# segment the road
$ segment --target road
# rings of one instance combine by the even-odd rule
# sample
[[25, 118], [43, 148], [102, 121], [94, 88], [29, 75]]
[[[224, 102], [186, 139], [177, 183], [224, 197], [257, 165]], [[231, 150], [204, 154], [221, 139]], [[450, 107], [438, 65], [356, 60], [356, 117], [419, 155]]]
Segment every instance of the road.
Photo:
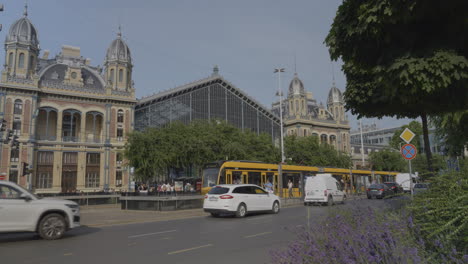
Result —
[[[307, 224], [314, 225], [321, 224], [319, 220], [330, 212], [330, 208], [321, 206], [297, 206], [282, 209], [279, 214], [259, 214], [240, 219], [229, 217], [214, 218], [207, 216], [158, 222], [97, 227], [84, 227], [68, 232], [63, 239], [55, 241], [43, 241], [33, 234], [0, 234], [0, 259], [2, 263], [34, 263], [55, 264], [68, 263], [174, 263], [271, 263], [270, 251], [284, 248]], [[356, 204], [378, 208], [386, 208], [389, 203], [384, 200], [364, 200], [349, 201], [346, 205], [334, 205], [331, 210], [339, 210], [345, 207], [356, 209]]]

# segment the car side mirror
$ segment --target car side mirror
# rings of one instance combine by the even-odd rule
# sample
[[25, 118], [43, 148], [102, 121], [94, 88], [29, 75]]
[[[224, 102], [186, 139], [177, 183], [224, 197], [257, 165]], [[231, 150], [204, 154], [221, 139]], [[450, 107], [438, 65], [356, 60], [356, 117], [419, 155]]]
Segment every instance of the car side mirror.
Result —
[[22, 199], [26, 201], [27, 202], [28, 202], [33, 199], [28, 195], [23, 193], [23, 194], [20, 195], [20, 199]]

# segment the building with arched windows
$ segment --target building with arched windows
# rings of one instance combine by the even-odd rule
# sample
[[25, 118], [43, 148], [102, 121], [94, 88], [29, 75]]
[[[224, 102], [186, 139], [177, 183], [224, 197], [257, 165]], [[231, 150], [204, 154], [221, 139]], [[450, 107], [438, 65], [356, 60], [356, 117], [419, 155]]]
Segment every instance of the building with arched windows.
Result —
[[[294, 135], [302, 137], [307, 136], [317, 136], [320, 142], [329, 144], [333, 146], [338, 150], [349, 153], [350, 149], [350, 139], [349, 135], [350, 129], [349, 122], [344, 112], [344, 103], [341, 92], [334, 83], [328, 94], [328, 98], [326, 107], [321, 103], [319, 104], [313, 97], [312, 92], [306, 91], [303, 82], [299, 78], [296, 72], [294, 77], [290, 83], [287, 97], [282, 102], [284, 126], [285, 135]], [[279, 101], [272, 104], [272, 110], [278, 117], [280, 114], [280, 106]]]
[[[133, 130], [133, 122], [135, 99], [135, 91], [132, 79], [132, 60], [130, 50], [119, 33], [109, 46], [105, 55], [104, 68], [92, 66], [89, 59], [82, 57], [79, 47], [63, 46], [61, 52], [53, 58], [49, 58], [49, 52], [45, 50], [40, 58], [38, 31], [29, 19], [25, 9], [24, 16], [12, 24], [5, 39], [5, 63], [1, 74], [0, 91], [0, 119], [6, 120], [7, 131], [3, 132], [0, 148], [0, 173], [6, 174], [8, 180], [16, 182], [23, 186], [33, 189], [38, 193], [102, 190], [108, 188], [123, 189], [128, 188], [129, 168], [125, 167], [120, 152], [124, 146], [127, 133]], [[19, 146], [6, 141], [9, 130], [18, 137]], [[26, 173], [25, 169], [29, 169], [30, 173]]]

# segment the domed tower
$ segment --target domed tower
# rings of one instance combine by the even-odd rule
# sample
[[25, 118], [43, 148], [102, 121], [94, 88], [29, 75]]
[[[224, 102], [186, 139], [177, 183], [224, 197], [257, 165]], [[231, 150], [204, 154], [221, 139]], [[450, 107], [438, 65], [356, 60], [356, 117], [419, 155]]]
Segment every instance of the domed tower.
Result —
[[133, 87], [132, 86], [132, 62], [130, 50], [126, 43], [122, 40], [122, 36], [120, 30], [117, 37], [110, 45], [107, 51], [104, 65], [106, 69], [105, 72], [105, 78], [107, 86], [115, 90], [126, 91], [131, 91]]
[[4, 70], [7, 74], [23, 78], [31, 78], [35, 73], [39, 52], [39, 44], [37, 30], [28, 18], [27, 6], [26, 4], [23, 17], [14, 22], [10, 28], [5, 40], [5, 53], [6, 57], [5, 59]]
[[344, 102], [343, 100], [341, 91], [335, 86], [335, 83], [333, 83], [332, 87], [329, 92], [327, 103], [327, 107], [329, 111], [333, 114], [333, 117], [335, 121], [345, 121], [344, 108]]
[[306, 115], [307, 111], [306, 93], [305, 90], [303, 83], [299, 78], [297, 73], [295, 73], [293, 78], [289, 86], [288, 97], [288, 106], [290, 115], [294, 116], [301, 115]]

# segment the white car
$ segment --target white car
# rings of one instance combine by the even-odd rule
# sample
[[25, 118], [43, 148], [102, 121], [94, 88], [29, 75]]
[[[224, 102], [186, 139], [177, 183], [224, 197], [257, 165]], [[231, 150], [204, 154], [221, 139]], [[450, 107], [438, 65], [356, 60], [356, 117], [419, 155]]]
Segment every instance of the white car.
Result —
[[216, 217], [224, 213], [234, 214], [238, 217], [244, 217], [249, 212], [266, 211], [277, 214], [280, 210], [280, 198], [277, 196], [268, 192], [259, 186], [251, 184], [228, 184], [224, 185], [218, 185], [213, 187], [205, 196], [203, 208], [205, 212], [209, 212], [212, 216]]
[[80, 211], [79, 206], [76, 202], [64, 200], [45, 198], [41, 199], [14, 183], [7, 181], [0, 180], [0, 232], [37, 232], [43, 239], [52, 240], [61, 238], [68, 229], [75, 228], [80, 226]]
[[340, 202], [344, 203], [346, 199], [346, 195], [343, 191], [341, 184], [330, 174], [318, 174], [315, 176], [311, 176], [306, 178], [305, 187], [305, 192], [304, 205], [309, 205], [313, 203], [321, 203], [326, 204], [330, 206], [336, 202]]

